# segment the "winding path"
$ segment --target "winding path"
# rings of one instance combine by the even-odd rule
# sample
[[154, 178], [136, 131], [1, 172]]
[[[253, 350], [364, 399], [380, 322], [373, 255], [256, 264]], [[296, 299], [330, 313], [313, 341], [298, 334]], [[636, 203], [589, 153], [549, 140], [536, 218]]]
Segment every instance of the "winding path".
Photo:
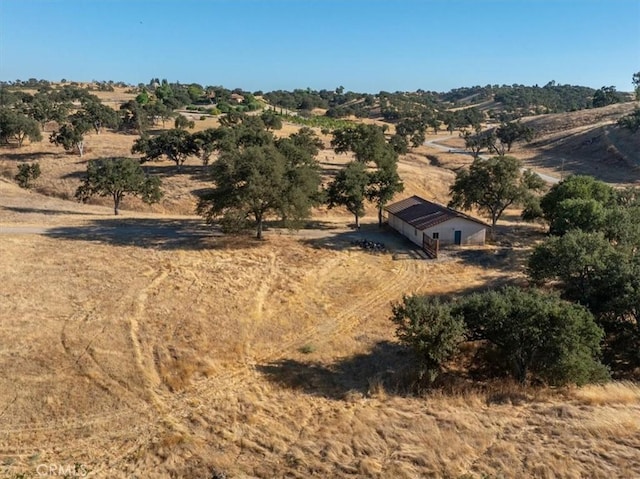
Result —
[[[427, 146], [443, 151], [450, 153], [472, 155], [464, 149], [458, 148], [452, 148], [448, 146], [440, 144], [439, 142], [456, 137], [452, 135], [446, 137], [435, 139], [429, 140], [424, 143]], [[550, 175], [538, 172], [534, 172], [546, 182], [550, 184], [555, 184], [560, 183], [561, 179]], [[479, 155], [479, 157], [485, 159], [490, 158], [485, 155]], [[522, 170], [524, 171], [530, 168], [523, 167]]]

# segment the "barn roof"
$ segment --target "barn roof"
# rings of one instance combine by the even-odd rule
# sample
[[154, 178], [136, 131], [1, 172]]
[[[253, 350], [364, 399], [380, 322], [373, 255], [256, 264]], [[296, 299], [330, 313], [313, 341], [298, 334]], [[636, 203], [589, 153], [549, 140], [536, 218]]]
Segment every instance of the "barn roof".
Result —
[[460, 218], [477, 223], [489, 228], [489, 225], [468, 215], [458, 211], [424, 199], [415, 195], [388, 206], [384, 209], [389, 213], [392, 214], [410, 225], [420, 230], [426, 229], [455, 218]]

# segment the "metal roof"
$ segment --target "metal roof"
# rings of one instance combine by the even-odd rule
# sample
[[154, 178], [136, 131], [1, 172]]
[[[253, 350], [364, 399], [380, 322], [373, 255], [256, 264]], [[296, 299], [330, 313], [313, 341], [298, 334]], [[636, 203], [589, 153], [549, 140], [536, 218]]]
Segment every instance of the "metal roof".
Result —
[[452, 209], [424, 199], [414, 195], [413, 196], [392, 204], [385, 208], [386, 211], [419, 230], [423, 230], [444, 222], [454, 218], [460, 218], [480, 224], [486, 227], [490, 226], [489, 225], [468, 215]]

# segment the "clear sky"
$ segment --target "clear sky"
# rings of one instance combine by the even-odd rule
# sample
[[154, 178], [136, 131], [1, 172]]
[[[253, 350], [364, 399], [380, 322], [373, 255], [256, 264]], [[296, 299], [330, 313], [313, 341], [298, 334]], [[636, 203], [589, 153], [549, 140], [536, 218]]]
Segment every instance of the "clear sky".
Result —
[[632, 91], [632, 73], [640, 71], [640, 0], [232, 0], [0, 0], [0, 80], [39, 78], [55, 81], [65, 78], [74, 81], [111, 80], [137, 84], [155, 77], [176, 81], [264, 91], [299, 88], [332, 89], [340, 85], [357, 92], [434, 90], [446, 91], [456, 87], [492, 84], [545, 84], [552, 79], [558, 83], [595, 87], [614, 85], [620, 91]]

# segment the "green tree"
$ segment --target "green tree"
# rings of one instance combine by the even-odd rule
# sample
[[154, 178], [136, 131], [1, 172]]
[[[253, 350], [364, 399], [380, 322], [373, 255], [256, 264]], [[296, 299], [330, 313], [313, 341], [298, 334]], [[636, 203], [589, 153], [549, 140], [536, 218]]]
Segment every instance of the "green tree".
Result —
[[393, 163], [392, 165], [377, 169], [369, 174], [369, 178], [366, 193], [366, 198], [370, 201], [374, 202], [378, 210], [378, 216], [379, 226], [381, 227], [383, 223], [383, 211], [386, 204], [393, 199], [394, 195], [404, 190], [404, 185], [397, 171], [397, 166]]
[[256, 238], [262, 239], [264, 221], [269, 214], [305, 214], [304, 199], [298, 195], [307, 195], [306, 200], [310, 203], [318, 192], [300, 183], [308, 180], [307, 171], [301, 172], [309, 165], [297, 163], [288, 158], [273, 144], [258, 146], [250, 146], [241, 150], [237, 149], [223, 152], [220, 157], [211, 167], [210, 176], [214, 184], [210, 190], [200, 196], [197, 211], [210, 223], [219, 219], [225, 231], [238, 231], [244, 229], [252, 223], [256, 226]]
[[[530, 142], [534, 137], [534, 130], [518, 121], [505, 123], [496, 129], [495, 135], [502, 145], [506, 145], [506, 151], [510, 153], [513, 143], [521, 141]], [[503, 152], [498, 154], [503, 154]]]
[[[640, 108], [636, 107], [633, 112], [618, 119], [617, 125], [621, 127], [629, 130], [633, 133], [640, 131]], [[640, 92], [640, 88], [636, 91]]]
[[635, 230], [634, 234], [626, 234], [624, 238], [634, 237], [633, 243], [627, 244], [617, 242], [613, 245], [602, 232], [590, 233], [578, 230], [574, 230], [561, 237], [552, 237], [536, 247], [528, 262], [528, 274], [532, 282], [539, 285], [550, 284], [559, 290], [564, 298], [578, 302], [587, 307], [596, 317], [607, 333], [606, 348], [607, 361], [617, 369], [631, 368], [640, 365], [640, 257], [636, 253], [639, 244], [637, 235], [638, 223], [627, 222], [616, 226], [620, 230], [628, 229]]
[[487, 159], [477, 158], [468, 169], [458, 170], [454, 184], [449, 188], [452, 198], [449, 207], [469, 209], [476, 207], [482, 212], [490, 216], [493, 234], [498, 219], [509, 206], [524, 204], [531, 196], [533, 191], [541, 190], [544, 185], [543, 180], [537, 175], [529, 170], [522, 172], [520, 161], [512, 157], [506, 156]]
[[260, 116], [260, 117], [264, 123], [267, 130], [280, 130], [283, 124], [280, 116], [276, 114], [275, 110], [265, 110]]
[[175, 119], [174, 125], [175, 129], [182, 130], [187, 129], [191, 129], [195, 127], [195, 122], [185, 117], [184, 115], [178, 114]]
[[464, 130], [459, 136], [465, 140], [465, 149], [470, 151], [474, 159], [479, 158], [481, 152], [485, 149], [491, 149], [495, 146], [496, 136], [491, 132], [487, 132], [474, 134], [467, 130]]
[[616, 297], [615, 288], [619, 286], [613, 283], [609, 276], [609, 272], [617, 269], [617, 264], [625, 263], [625, 255], [619, 251], [607, 240], [602, 232], [586, 232], [579, 230], [571, 230], [561, 237], [552, 237], [536, 247], [528, 260], [527, 273], [532, 282], [537, 285], [542, 285], [553, 280], [563, 292], [563, 296], [567, 299], [579, 302], [596, 313], [601, 310], [599, 305], [605, 296]]
[[89, 161], [87, 168], [87, 175], [77, 190], [75, 195], [78, 200], [84, 202], [94, 196], [111, 197], [114, 202], [114, 214], [118, 215], [121, 202], [125, 195], [137, 196], [147, 203], [151, 204], [159, 201], [162, 196], [160, 178], [146, 175], [138, 162], [131, 158], [104, 158]]
[[39, 123], [43, 131], [47, 122], [54, 121], [60, 124], [66, 120], [71, 104], [68, 102], [60, 101], [56, 101], [51, 94], [37, 93], [27, 107], [27, 114]]
[[161, 121], [163, 129], [167, 121], [175, 117], [176, 115], [167, 105], [160, 101], [154, 101], [144, 106], [143, 110], [144, 110], [146, 114], [152, 121], [154, 125], [159, 121]]
[[607, 211], [603, 204], [593, 199], [588, 199], [576, 198], [574, 199], [567, 199], [559, 203], [555, 211], [554, 219], [550, 225], [549, 230], [550, 234], [555, 235], [562, 235], [573, 229], [579, 229], [585, 231], [599, 231], [605, 226], [605, 222], [607, 218]]
[[192, 134], [192, 138], [198, 150], [198, 155], [205, 166], [209, 164], [210, 158], [214, 152], [220, 149], [220, 142], [226, 137], [227, 133], [225, 129], [219, 128], [217, 129], [213, 128], [209, 128]]
[[35, 162], [33, 164], [27, 163], [22, 163], [18, 165], [18, 172], [15, 176], [15, 179], [20, 187], [27, 189], [31, 188], [32, 185], [35, 180], [40, 177], [41, 171], [39, 163]]
[[67, 151], [77, 151], [77, 152], [81, 158], [83, 156], [85, 144], [85, 135], [91, 127], [88, 123], [84, 123], [81, 118], [76, 117], [74, 123], [68, 123], [61, 126], [59, 130], [53, 132], [50, 136], [50, 142], [58, 146], [62, 146]]
[[134, 100], [131, 100], [120, 106], [120, 128], [126, 131], [134, 131], [142, 136], [152, 122], [152, 118], [149, 116], [153, 113], [145, 107]]
[[593, 200], [606, 207], [612, 205], [615, 201], [616, 196], [613, 188], [605, 183], [589, 176], [577, 175], [573, 175], [568, 177], [559, 183], [555, 184], [540, 200], [540, 205], [544, 219], [550, 224], [554, 224], [561, 211], [563, 211], [562, 203], [567, 200]]
[[346, 167], [338, 172], [333, 180], [329, 185], [327, 189], [327, 197], [329, 209], [338, 206], [344, 206], [355, 218], [355, 224], [356, 228], [360, 228], [360, 217], [364, 215], [365, 209], [366, 190], [369, 183], [369, 179], [365, 165], [357, 161], [349, 162]]
[[144, 136], [135, 141], [132, 147], [131, 153], [138, 153], [144, 155], [141, 162], [156, 160], [163, 156], [165, 156], [176, 164], [179, 170], [189, 156], [198, 154], [198, 146], [193, 137], [186, 130], [172, 129], [151, 138]]
[[0, 108], [0, 138], [4, 143], [8, 144], [10, 139], [14, 139], [18, 142], [18, 146], [22, 147], [25, 139], [28, 138], [32, 142], [41, 141], [42, 138], [38, 122], [31, 118], [23, 114], [8, 108]]
[[286, 159], [286, 175], [281, 204], [278, 209], [284, 224], [296, 224], [310, 216], [311, 212], [311, 207], [316, 206], [322, 202], [320, 187], [321, 182], [320, 167], [316, 157], [322, 144], [319, 138], [309, 128], [304, 128], [286, 138], [278, 139], [275, 143], [278, 150]]
[[75, 114], [76, 117], [83, 122], [91, 125], [97, 135], [101, 132], [103, 128], [117, 128], [119, 125], [119, 118], [117, 112], [108, 106], [103, 104], [98, 101], [84, 101], [82, 105], [82, 109]]
[[617, 89], [613, 86], [608, 87], [604, 86], [597, 90], [596, 90], [593, 96], [592, 103], [593, 107], [597, 108], [621, 102], [622, 98], [620, 94], [615, 90]]
[[607, 379], [608, 373], [599, 360], [600, 348], [603, 332], [596, 324], [592, 314], [584, 307], [561, 300], [558, 296], [537, 290], [524, 290], [513, 287], [506, 287], [499, 290], [473, 294], [458, 302], [451, 313], [463, 317], [472, 340], [487, 341], [496, 349], [498, 364], [507, 365], [512, 375], [522, 383], [526, 383], [532, 373], [538, 377], [553, 384], [575, 383], [580, 384]]
[[640, 101], [640, 72], [637, 72], [633, 74], [632, 79], [632, 84], [634, 85], [634, 89], [635, 95], [637, 101]]
[[443, 368], [444, 363], [454, 357], [459, 350], [459, 346], [465, 339], [466, 329], [463, 319], [459, 316], [452, 314], [451, 305], [442, 302], [436, 297], [414, 295], [412, 296], [404, 296], [401, 303], [393, 304], [391, 321], [396, 325], [396, 335], [401, 343], [413, 349], [417, 359], [421, 374], [427, 373], [430, 383], [434, 381]]
[[389, 147], [386, 140], [383, 129], [375, 125], [359, 124], [355, 126], [334, 130], [331, 145], [336, 153], [345, 153], [350, 151], [354, 153], [356, 161], [366, 164], [371, 162], [378, 166], [383, 166], [384, 161], [390, 159], [388, 152]]

